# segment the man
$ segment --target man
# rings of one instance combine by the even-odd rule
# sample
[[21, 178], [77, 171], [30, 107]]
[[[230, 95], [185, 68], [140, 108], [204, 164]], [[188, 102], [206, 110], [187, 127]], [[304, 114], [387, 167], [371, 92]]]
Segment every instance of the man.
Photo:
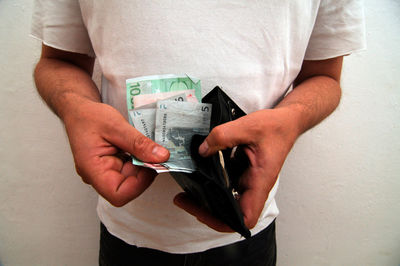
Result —
[[[362, 7], [358, 1], [292, 1], [288, 0], [254, 1], [225, 0], [221, 1], [132, 1], [122, 4], [118, 1], [62, 0], [58, 1], [37, 1], [34, 16], [32, 34], [43, 41], [42, 55], [35, 71], [35, 80], [40, 95], [65, 124], [78, 174], [99, 193], [98, 212], [102, 225], [100, 265], [155, 264], [176, 265], [275, 265], [275, 236], [274, 221], [278, 213], [274, 198], [278, 184], [278, 175], [286, 157], [298, 136], [327, 117], [338, 105], [341, 93], [339, 82], [342, 64], [342, 56], [364, 48]], [[119, 158], [122, 151], [129, 152], [144, 161], [156, 163], [168, 160], [169, 152], [134, 129], [127, 121], [125, 79], [133, 77], [167, 73], [190, 73], [202, 80], [203, 96], [216, 85], [222, 86], [226, 93], [249, 115], [214, 128], [198, 150], [202, 156], [208, 156], [222, 149], [244, 144], [251, 165], [240, 179], [241, 192], [239, 203], [247, 226], [252, 229], [253, 239], [244, 240], [236, 233], [185, 197], [170, 176], [163, 175], [156, 177], [152, 170], [136, 166]], [[95, 56], [104, 75], [101, 95], [91, 78]]]

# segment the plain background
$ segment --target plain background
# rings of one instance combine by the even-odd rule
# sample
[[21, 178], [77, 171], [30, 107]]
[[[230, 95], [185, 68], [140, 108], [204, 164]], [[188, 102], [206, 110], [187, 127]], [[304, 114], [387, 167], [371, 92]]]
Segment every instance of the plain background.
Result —
[[[396, 0], [365, 0], [368, 50], [345, 58], [342, 83], [343, 97], [340, 106], [332, 116], [300, 138], [288, 158], [282, 171], [280, 188], [277, 198], [281, 213], [277, 222], [278, 254], [278, 265], [400, 265], [400, 91], [400, 2]], [[31, 1], [0, 0], [0, 265], [97, 265], [99, 223], [95, 210], [97, 196], [91, 187], [83, 184], [75, 172], [72, 158], [63, 125], [47, 108], [37, 95], [32, 79], [32, 71], [40, 53], [40, 43], [29, 36], [32, 7]]]

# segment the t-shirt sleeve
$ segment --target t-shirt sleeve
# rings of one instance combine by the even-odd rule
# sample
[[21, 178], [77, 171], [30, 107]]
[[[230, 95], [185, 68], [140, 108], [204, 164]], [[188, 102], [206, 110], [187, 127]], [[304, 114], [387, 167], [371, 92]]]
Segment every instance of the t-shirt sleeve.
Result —
[[349, 54], [366, 49], [364, 13], [362, 0], [321, 0], [321, 1], [318, 13], [305, 55], [305, 60], [321, 60]]
[[31, 36], [40, 39], [44, 44], [57, 49], [78, 53], [86, 54], [94, 58], [94, 53], [88, 33], [83, 21], [80, 6], [78, 0], [35, 0], [31, 28]]

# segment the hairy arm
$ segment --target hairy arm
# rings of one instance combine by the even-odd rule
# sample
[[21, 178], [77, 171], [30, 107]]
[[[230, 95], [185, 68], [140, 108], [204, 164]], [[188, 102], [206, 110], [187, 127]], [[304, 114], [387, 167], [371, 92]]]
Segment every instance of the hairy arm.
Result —
[[297, 116], [296, 123], [298, 127], [297, 136], [316, 125], [334, 111], [340, 102], [341, 94], [340, 81], [343, 57], [338, 57], [336, 58], [319, 61], [304, 61], [301, 71], [296, 79], [294, 83], [294, 90], [283, 99], [276, 108], [283, 108]]
[[[273, 109], [260, 110], [228, 123], [215, 127], [199, 148], [199, 153], [206, 157], [213, 154], [219, 150], [241, 144], [246, 146], [245, 150], [250, 160], [250, 166], [241, 177], [240, 184], [241, 195], [239, 202], [244, 217], [245, 223], [249, 228], [253, 228], [257, 223], [261, 212], [286, 158], [297, 138], [303, 133], [317, 124], [333, 112], [339, 103], [341, 95], [340, 82], [340, 77], [342, 65], [342, 56], [332, 59], [317, 61], [304, 61], [302, 68], [294, 83], [294, 89]], [[201, 209], [184, 194], [178, 194], [175, 198], [175, 204], [197, 217], [198, 220], [218, 231], [228, 232], [233, 230]]]
[[35, 69], [34, 74], [35, 81], [39, 94], [51, 109], [62, 119], [68, 114], [68, 108], [70, 104], [74, 104], [74, 100], [81, 99], [89, 100], [95, 102], [100, 102], [100, 95], [98, 90], [91, 78], [94, 64], [94, 59], [86, 55], [63, 51], [43, 45], [41, 57]]
[[124, 152], [128, 152], [143, 160], [151, 162], [161, 162], [167, 160], [169, 156], [168, 151], [144, 136], [131, 126], [117, 110], [106, 104], [101, 103], [99, 91], [91, 78], [94, 63], [94, 59], [82, 54], [73, 53], [60, 50], [43, 45], [41, 57], [35, 69], [34, 74], [35, 81], [38, 92], [47, 104], [60, 118], [64, 123], [67, 132], [77, 171], [85, 182], [92, 185], [102, 196], [115, 206], [122, 206], [138, 196], [150, 185], [156, 175], [154, 171], [133, 165], [129, 162], [124, 162], [119, 155]]

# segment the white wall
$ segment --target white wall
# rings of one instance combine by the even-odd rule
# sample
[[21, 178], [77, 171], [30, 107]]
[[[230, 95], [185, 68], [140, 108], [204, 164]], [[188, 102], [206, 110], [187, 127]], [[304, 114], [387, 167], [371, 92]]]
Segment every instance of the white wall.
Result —
[[32, 7], [31, 1], [0, 0], [0, 200], [0, 263], [7, 266], [22, 265], [95, 265], [97, 258], [99, 225], [95, 210], [97, 197], [90, 187], [83, 184], [75, 173], [71, 154], [62, 125], [43, 103], [37, 94], [32, 79], [32, 71], [40, 53], [40, 43], [29, 36]]
[[[368, 48], [366, 52], [346, 58], [343, 77], [343, 98], [339, 109], [327, 120], [300, 138], [289, 157], [282, 172], [278, 202], [281, 212], [278, 222], [278, 265], [400, 265], [400, 255], [400, 127], [400, 3], [396, 0], [367, 1], [366, 6]], [[0, 199], [0, 265], [96, 265], [98, 245], [98, 220], [95, 213], [96, 195], [90, 187], [82, 183], [75, 172], [67, 140], [62, 125], [40, 100], [35, 91], [31, 75], [34, 64], [39, 55], [40, 44], [28, 36], [32, 5], [30, 1], [0, 0]]]
[[278, 223], [279, 265], [400, 265], [400, 90], [400, 0], [385, 0], [377, 1], [367, 0], [366, 5], [366, 16], [368, 51], [345, 58], [342, 86], [343, 90], [343, 98], [337, 111], [320, 125], [301, 137], [289, 157], [283, 170], [278, 202], [281, 212]]

